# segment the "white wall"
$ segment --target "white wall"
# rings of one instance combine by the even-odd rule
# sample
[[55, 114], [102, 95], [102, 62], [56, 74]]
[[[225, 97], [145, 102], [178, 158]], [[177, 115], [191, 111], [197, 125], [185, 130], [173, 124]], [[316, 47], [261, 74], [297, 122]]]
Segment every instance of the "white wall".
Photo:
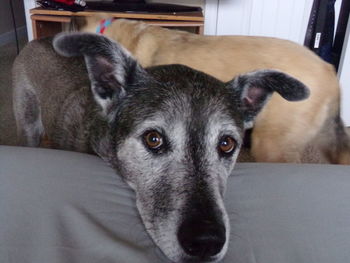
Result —
[[32, 26], [32, 22], [30, 18], [30, 15], [29, 10], [35, 7], [35, 1], [33, 0], [23, 0], [24, 2], [25, 13], [26, 19], [27, 29], [28, 39], [30, 42], [33, 38]]

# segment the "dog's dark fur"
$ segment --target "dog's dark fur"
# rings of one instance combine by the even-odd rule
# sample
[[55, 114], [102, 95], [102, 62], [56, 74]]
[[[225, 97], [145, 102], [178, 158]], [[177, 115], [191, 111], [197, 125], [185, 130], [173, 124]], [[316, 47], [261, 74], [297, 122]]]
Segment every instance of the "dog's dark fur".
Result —
[[[203, 73], [181, 65], [170, 65], [144, 69], [118, 44], [102, 36], [91, 34], [64, 34], [56, 37], [53, 43], [56, 53], [50, 40], [32, 41], [16, 59], [13, 70], [14, 107], [19, 137], [23, 145], [39, 146], [42, 136], [46, 133], [55, 148], [98, 154], [114, 168], [136, 192], [137, 206], [147, 230], [155, 242], [170, 259], [176, 262], [199, 261], [218, 261], [225, 255], [229, 238], [229, 223], [222, 199], [227, 178], [232, 171], [243, 139], [244, 130], [249, 126], [272, 93], [276, 91], [287, 100], [300, 100], [308, 97], [308, 90], [302, 83], [283, 73], [270, 70], [263, 70], [246, 74], [224, 83]], [[151, 148], [145, 138], [151, 131], [161, 135], [162, 145], [156, 148]], [[234, 142], [229, 152], [222, 151], [229, 141]]]

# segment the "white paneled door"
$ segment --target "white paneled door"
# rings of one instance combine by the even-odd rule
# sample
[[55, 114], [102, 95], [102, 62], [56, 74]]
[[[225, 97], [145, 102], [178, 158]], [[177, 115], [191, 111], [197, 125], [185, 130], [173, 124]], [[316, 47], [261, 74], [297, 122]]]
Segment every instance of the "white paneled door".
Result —
[[[277, 37], [292, 40], [299, 43], [303, 43], [310, 12], [312, 6], [313, 0], [207, 0], [206, 13], [211, 15], [211, 21], [206, 21], [207, 34], [228, 35], [252, 35]], [[216, 11], [216, 31], [213, 30], [213, 24], [214, 22], [212, 13]], [[216, 2], [217, 7], [214, 6]]]

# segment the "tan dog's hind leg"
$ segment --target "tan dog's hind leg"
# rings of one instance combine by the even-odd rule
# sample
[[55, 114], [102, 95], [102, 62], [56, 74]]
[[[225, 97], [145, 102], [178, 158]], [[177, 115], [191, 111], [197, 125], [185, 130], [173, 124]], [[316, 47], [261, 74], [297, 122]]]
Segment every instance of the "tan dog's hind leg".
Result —
[[277, 142], [271, 138], [267, 138], [260, 141], [259, 137], [255, 137], [253, 140], [252, 144], [251, 153], [255, 161], [260, 162], [273, 162], [282, 163], [287, 162], [292, 159], [294, 163], [299, 163], [301, 162], [301, 158], [300, 154], [296, 152], [288, 154], [288, 157], [286, 153], [286, 152], [281, 150], [281, 147], [285, 147], [286, 146], [278, 145], [282, 142], [283, 145], [284, 141], [277, 140], [279, 141]]
[[337, 109], [337, 114], [333, 117], [328, 119], [324, 126], [320, 135], [316, 139], [314, 143], [315, 144], [319, 145], [322, 151], [326, 157], [331, 163], [340, 164], [345, 164], [350, 165], [350, 138], [339, 115], [339, 109]]
[[288, 139], [279, 132], [274, 133], [264, 130], [261, 131], [259, 128], [255, 128], [252, 135], [252, 144], [251, 153], [256, 162], [275, 162], [282, 163], [286, 162], [293, 163], [301, 163], [303, 151], [307, 143], [305, 140], [293, 140], [293, 137]]
[[[328, 111], [329, 99], [325, 97], [322, 101], [318, 100], [308, 99], [302, 102], [287, 102], [275, 94], [271, 100], [274, 100], [274, 103], [270, 103], [262, 111], [256, 120], [252, 135], [252, 145], [251, 152], [256, 161], [261, 162], [281, 162], [298, 163], [302, 162], [303, 153], [308, 143], [316, 137], [322, 128], [328, 116]], [[296, 103], [300, 104], [299, 107], [294, 106]]]
[[350, 152], [344, 152], [340, 153], [338, 160], [339, 165], [340, 164], [349, 165], [350, 163]]
[[[284, 69], [284, 70], [303, 82], [310, 90], [310, 97], [304, 101], [298, 102], [288, 102], [284, 100], [276, 94], [273, 95], [270, 101], [258, 116], [255, 122], [252, 137], [252, 156], [259, 162], [302, 162], [302, 157], [307, 145], [313, 145], [317, 151], [320, 151], [321, 155], [327, 158], [327, 162], [335, 163], [344, 162], [348, 157], [347, 151], [337, 145], [346, 145], [343, 143], [339, 143], [339, 132], [340, 128], [344, 129], [342, 123], [333, 121], [339, 117], [339, 104], [340, 90], [336, 75], [333, 68], [327, 64], [318, 64], [316, 63], [314, 67], [306, 68], [302, 65]], [[341, 140], [345, 142], [348, 137], [344, 135]]]
[[304, 130], [300, 130], [299, 135], [305, 136], [307, 137], [301, 137], [299, 140], [295, 138], [287, 138], [279, 133], [272, 134], [270, 132], [268, 136], [260, 132], [257, 136], [253, 131], [252, 139], [252, 144], [251, 153], [256, 162], [266, 162], [289, 163], [299, 163], [303, 162], [303, 153], [308, 143], [308, 139], [313, 137], [314, 133], [305, 134]]

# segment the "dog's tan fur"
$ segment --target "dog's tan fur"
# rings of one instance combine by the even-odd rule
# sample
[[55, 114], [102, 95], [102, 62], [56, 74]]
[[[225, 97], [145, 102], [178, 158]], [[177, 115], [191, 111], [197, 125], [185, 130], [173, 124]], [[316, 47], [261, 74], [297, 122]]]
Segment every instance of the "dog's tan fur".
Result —
[[[311, 142], [317, 143], [331, 163], [350, 163], [349, 143], [344, 141], [349, 139], [345, 133], [338, 137], [337, 129], [344, 129], [343, 124], [332, 121], [339, 116], [339, 105], [340, 89], [336, 74], [332, 66], [326, 63], [309, 50], [295, 43], [286, 40], [264, 37], [230, 36], [205, 36], [148, 25], [142, 22], [122, 19], [114, 20], [112, 25], [106, 28], [104, 34], [120, 43], [130, 51], [144, 67], [165, 64], [183, 64], [212, 75], [223, 81], [229, 81], [236, 75], [259, 69], [276, 69], [287, 73], [301, 81], [309, 87], [311, 94], [308, 100], [297, 102], [288, 102], [275, 94], [268, 104], [255, 120], [252, 136], [252, 154], [257, 161], [276, 162], [300, 162], [305, 146]], [[79, 30], [86, 32], [94, 32], [101, 19], [101, 15], [88, 18]]]

